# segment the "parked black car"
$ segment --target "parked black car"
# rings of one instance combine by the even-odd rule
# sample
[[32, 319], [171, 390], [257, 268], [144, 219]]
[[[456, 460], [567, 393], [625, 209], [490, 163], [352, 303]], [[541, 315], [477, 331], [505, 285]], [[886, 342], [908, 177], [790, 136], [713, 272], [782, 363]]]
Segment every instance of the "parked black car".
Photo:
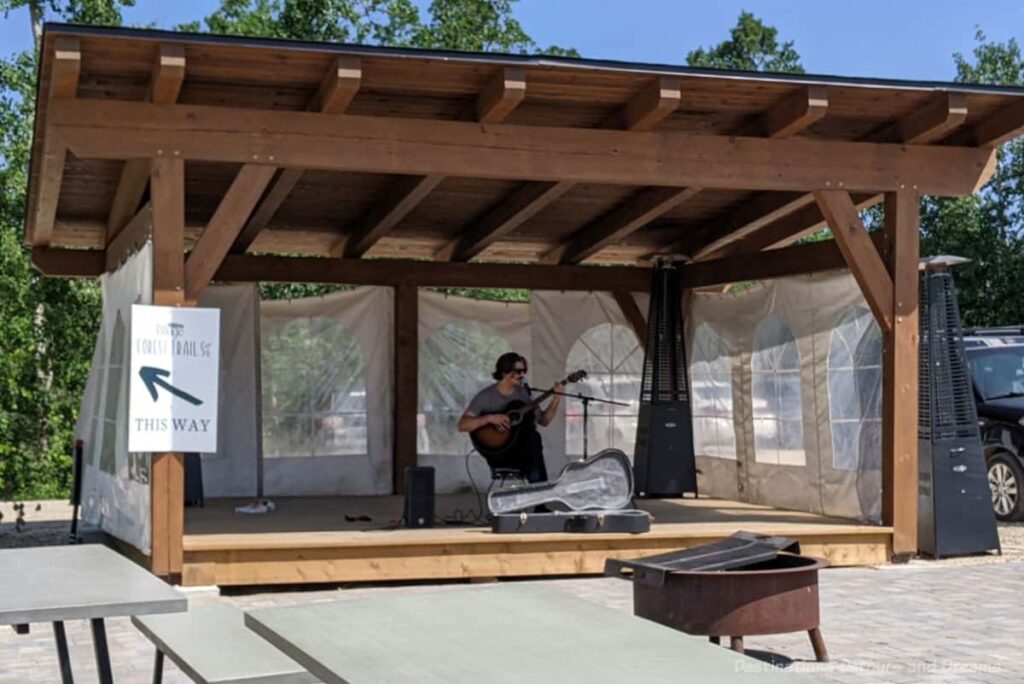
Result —
[[1024, 328], [997, 328], [993, 329], [968, 329], [964, 331], [965, 349], [973, 384], [994, 509], [997, 518], [1004, 521], [1024, 519], [1024, 431]]

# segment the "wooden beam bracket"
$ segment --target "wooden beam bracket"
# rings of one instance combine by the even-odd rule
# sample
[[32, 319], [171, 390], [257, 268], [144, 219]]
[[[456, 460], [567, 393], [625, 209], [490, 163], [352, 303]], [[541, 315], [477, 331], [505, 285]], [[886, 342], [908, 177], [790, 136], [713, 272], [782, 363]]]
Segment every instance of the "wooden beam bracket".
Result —
[[841, 251], [880, 327], [884, 331], [892, 330], [893, 323], [893, 280], [862, 222], [851, 197], [844, 191], [815, 191], [815, 199], [830, 228]]

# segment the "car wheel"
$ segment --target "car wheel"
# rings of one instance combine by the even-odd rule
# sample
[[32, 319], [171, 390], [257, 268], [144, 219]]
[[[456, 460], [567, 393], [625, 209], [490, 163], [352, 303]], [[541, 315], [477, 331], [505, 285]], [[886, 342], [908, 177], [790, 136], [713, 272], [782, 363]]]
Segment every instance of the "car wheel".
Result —
[[1022, 501], [1022, 486], [1024, 486], [1024, 471], [1019, 462], [1014, 456], [1004, 453], [999, 453], [988, 460], [988, 480], [992, 495], [992, 503], [996, 518], [1002, 521], [1009, 521], [1018, 520], [1024, 517], [1024, 501]]

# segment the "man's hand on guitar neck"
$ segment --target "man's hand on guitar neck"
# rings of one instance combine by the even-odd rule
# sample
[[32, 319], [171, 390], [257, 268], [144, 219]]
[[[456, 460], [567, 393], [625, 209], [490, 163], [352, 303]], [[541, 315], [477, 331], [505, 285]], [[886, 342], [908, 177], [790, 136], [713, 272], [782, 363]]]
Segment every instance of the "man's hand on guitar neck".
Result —
[[[538, 421], [540, 425], [546, 427], [555, 417], [562, 398], [561, 394], [554, 394], [552, 401], [544, 411], [539, 414]], [[555, 393], [560, 393], [564, 392], [566, 385], [563, 381], [554, 385], [552, 389]]]

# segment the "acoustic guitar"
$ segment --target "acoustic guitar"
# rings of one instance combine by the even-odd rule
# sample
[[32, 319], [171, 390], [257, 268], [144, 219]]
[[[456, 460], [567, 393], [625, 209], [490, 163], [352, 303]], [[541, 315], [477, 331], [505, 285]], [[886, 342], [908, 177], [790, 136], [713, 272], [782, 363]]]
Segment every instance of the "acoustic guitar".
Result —
[[[471, 441], [478, 452], [485, 457], [495, 457], [504, 454], [516, 445], [525, 425], [534, 419], [534, 412], [554, 391], [554, 385], [529, 403], [519, 400], [513, 400], [499, 411], [482, 415], [506, 414], [509, 419], [509, 428], [502, 431], [493, 425], [485, 425], [470, 433]], [[577, 370], [566, 377], [562, 382], [566, 384], [578, 382], [586, 377], [587, 373], [583, 370]]]

